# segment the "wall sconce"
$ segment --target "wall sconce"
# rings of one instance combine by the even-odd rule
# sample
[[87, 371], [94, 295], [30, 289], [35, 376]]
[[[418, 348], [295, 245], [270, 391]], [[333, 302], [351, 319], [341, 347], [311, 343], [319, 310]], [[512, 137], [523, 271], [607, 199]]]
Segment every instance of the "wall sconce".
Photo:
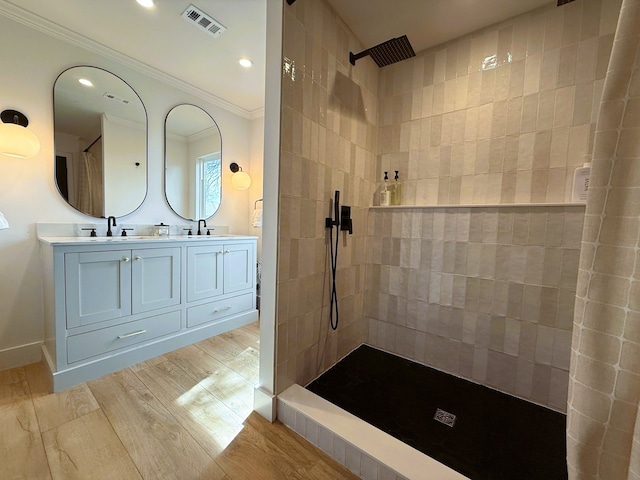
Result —
[[40, 151], [40, 143], [36, 135], [27, 129], [28, 121], [27, 117], [22, 113], [15, 110], [4, 110], [0, 115], [2, 122], [0, 125], [0, 154], [20, 158], [29, 158], [34, 156]]
[[242, 171], [242, 168], [235, 162], [230, 164], [230, 169], [233, 173], [231, 180], [233, 187], [239, 190], [247, 190], [251, 184], [251, 180], [250, 176], [246, 172]]

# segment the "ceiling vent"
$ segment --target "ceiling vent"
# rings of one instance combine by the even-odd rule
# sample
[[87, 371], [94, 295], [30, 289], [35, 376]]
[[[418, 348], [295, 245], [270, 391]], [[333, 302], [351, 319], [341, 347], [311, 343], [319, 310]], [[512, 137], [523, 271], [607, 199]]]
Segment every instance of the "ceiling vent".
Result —
[[202, 29], [214, 37], [220, 36], [226, 29], [224, 26], [198, 8], [191, 4], [183, 13], [181, 16], [191, 22], [199, 28]]
[[128, 105], [131, 103], [130, 100], [125, 99], [117, 96], [108, 92], [107, 92], [102, 96], [107, 99], [115, 101], [122, 104]]

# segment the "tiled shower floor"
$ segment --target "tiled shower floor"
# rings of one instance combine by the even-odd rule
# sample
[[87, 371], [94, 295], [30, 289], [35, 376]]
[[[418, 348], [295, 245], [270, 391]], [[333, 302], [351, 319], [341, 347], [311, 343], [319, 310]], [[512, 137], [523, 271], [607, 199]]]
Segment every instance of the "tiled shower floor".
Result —
[[[566, 416], [559, 413], [364, 345], [354, 351], [309, 385], [307, 389], [435, 459], [472, 479], [539, 479], [550, 480], [567, 479], [565, 435]], [[438, 408], [456, 416], [453, 428], [433, 419]]]

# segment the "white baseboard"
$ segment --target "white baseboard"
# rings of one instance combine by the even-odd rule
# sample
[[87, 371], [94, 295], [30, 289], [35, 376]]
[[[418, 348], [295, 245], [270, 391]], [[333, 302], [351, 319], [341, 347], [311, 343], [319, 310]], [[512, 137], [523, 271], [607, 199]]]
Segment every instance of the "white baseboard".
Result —
[[260, 387], [256, 386], [254, 389], [254, 410], [270, 422], [274, 422], [276, 419], [276, 407], [277, 405], [276, 396], [271, 394]]
[[42, 342], [36, 342], [3, 350], [0, 350], [0, 371], [33, 363], [39, 362], [42, 358], [41, 351]]

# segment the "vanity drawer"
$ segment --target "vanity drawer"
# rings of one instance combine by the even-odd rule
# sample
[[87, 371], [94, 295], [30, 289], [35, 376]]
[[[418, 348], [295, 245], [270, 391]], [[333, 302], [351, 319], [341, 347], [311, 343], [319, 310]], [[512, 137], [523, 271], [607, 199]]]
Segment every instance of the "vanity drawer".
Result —
[[187, 327], [193, 327], [205, 323], [211, 322], [224, 317], [252, 309], [253, 307], [253, 294], [249, 293], [243, 295], [204, 304], [199, 306], [188, 308], [187, 313]]
[[180, 311], [176, 311], [110, 327], [67, 337], [67, 363], [72, 363], [119, 349], [140, 343], [175, 332], [179, 331], [181, 326], [181, 316]]

